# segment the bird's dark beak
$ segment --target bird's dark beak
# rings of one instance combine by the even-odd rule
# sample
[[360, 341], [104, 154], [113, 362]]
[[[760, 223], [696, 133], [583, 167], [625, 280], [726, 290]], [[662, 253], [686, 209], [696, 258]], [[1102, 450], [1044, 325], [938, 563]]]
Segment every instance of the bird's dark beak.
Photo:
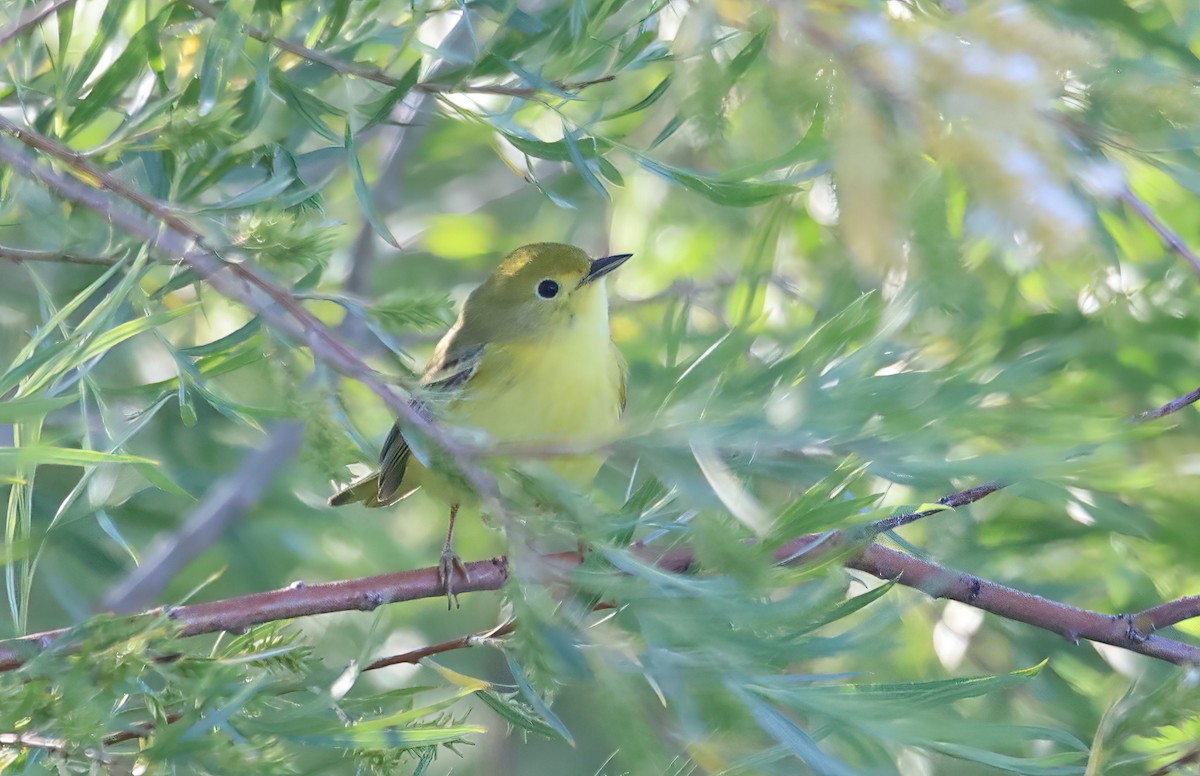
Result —
[[634, 254], [618, 254], [592, 260], [588, 273], [582, 279], [579, 285], [581, 286], [594, 281], [600, 278], [616, 269], [626, 262]]

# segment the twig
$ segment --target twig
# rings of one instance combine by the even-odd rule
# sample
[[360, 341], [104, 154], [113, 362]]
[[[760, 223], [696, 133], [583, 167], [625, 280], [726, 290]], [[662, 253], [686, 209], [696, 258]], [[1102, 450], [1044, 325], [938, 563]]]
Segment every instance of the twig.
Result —
[[303, 437], [304, 423], [296, 421], [283, 423], [272, 429], [267, 445], [247, 456], [237, 471], [217, 483], [191, 512], [180, 529], [159, 542], [147, 558], [110, 591], [103, 605], [106, 610], [118, 613], [134, 613], [153, 603], [177, 573], [210, 546], [228, 525], [256, 503], [276, 472], [293, 457]]
[[51, 251], [36, 251], [4, 247], [0, 247], [0, 258], [18, 263], [28, 261], [54, 263], [52, 262], [109, 267], [119, 260], [114, 257], [87, 257]]
[[1163, 417], [1183, 409], [1191, 405], [1200, 400], [1200, 388], [1197, 389], [1188, 394], [1177, 398], [1155, 409], [1143, 413], [1135, 417], [1135, 422], [1143, 422]]
[[472, 647], [510, 634], [516, 629], [516, 619], [510, 619], [490, 629], [452, 639], [399, 654], [377, 659], [365, 667], [364, 671], [375, 670], [398, 664], [414, 664], [427, 657], [449, 651]]
[[1132, 616], [1134, 620], [1144, 632], [1161, 629], [1195, 617], [1200, 617], [1200, 596], [1188, 596], [1158, 605], [1142, 611]]
[[[104, 746], [112, 746], [123, 742], [147, 737], [153, 734], [157, 727], [153, 722], [145, 722], [133, 726], [128, 729], [107, 736], [103, 740]], [[182, 718], [183, 714], [172, 712], [165, 716], [165, 724], [172, 724]]]
[[0, 34], [0, 45], [4, 45], [13, 39], [22, 35], [29, 29], [39, 24], [50, 16], [56, 13], [64, 7], [75, 4], [76, 0], [52, 0], [40, 8], [30, 12], [14, 26]]
[[1191, 264], [1200, 273], [1200, 258], [1177, 233], [1164, 223], [1143, 200], [1138, 197], [1128, 186], [1121, 192], [1119, 199], [1125, 203], [1135, 212], [1157, 233], [1161, 240]]
[[[997, 491], [1007, 487], [1007, 483], [1002, 483], [997, 481], [974, 487], [942, 497], [935, 502], [943, 507], [954, 508], [973, 503]], [[939, 508], [896, 515], [881, 519], [872, 523], [868, 531], [869, 536], [893, 530], [944, 510]]]
[[[401, 79], [390, 76], [377, 67], [343, 60], [318, 50], [276, 36], [265, 30], [246, 24], [241, 24], [243, 31], [250, 37], [341, 73], [359, 77], [391, 87], [396, 87], [402, 83]], [[539, 88], [498, 85], [469, 85], [455, 86], [432, 83], [420, 83], [413, 86], [417, 90], [432, 94], [465, 93], [481, 93], [528, 98], [535, 96], [545, 90]], [[565, 91], [576, 91], [594, 85], [615, 80], [613, 75], [572, 83], [554, 83], [555, 88]], [[214, 20], [218, 18], [220, 10], [206, 0], [186, 0], [187, 4], [203, 15]]]
[[[954, 508], [976, 502], [989, 495], [1008, 486], [1008, 483], [995, 481], [942, 497], [936, 503], [943, 506]], [[888, 517], [878, 520], [871, 524], [866, 533], [870, 537], [902, 527], [945, 510], [939, 509], [930, 509]], [[1144, 412], [1132, 418], [1133, 422], [1140, 423], [1161, 418], [1184, 409], [1200, 400], [1200, 387], [1196, 390], [1172, 400], [1155, 409]]]

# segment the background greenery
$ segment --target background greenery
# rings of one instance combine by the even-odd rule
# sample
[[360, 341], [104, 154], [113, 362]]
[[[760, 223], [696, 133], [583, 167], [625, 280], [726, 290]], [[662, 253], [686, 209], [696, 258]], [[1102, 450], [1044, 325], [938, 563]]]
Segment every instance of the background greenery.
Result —
[[[1073, 605], [1120, 613], [1198, 591], [1197, 426], [1192, 410], [1140, 427], [1127, 420], [1197, 386], [1197, 270], [1160, 238], [1164, 228], [1197, 242], [1200, 12], [1187, 0], [709, 2], [273, 0], [69, 0], [37, 25], [20, 24], [45, 4], [15, 1], [0, 9], [0, 116], [61, 140], [128, 185], [169, 203], [225, 255], [273, 277], [397, 383], [407, 386], [462, 297], [511, 248], [550, 239], [637, 256], [613, 282], [614, 335], [631, 364], [630, 411], [592, 494], [562, 494], [531, 465], [507, 506], [522, 517], [519, 544], [570, 550], [580, 534], [599, 548], [570, 589], [549, 588], [531, 560], [503, 593], [469, 594], [451, 614], [438, 599], [182, 641], [169, 628], [91, 619], [117, 585], [223, 478], [268, 479], [264, 493], [145, 604], [180, 602], [431, 565], [439, 553], [444, 508], [418, 495], [385, 514], [323, 505], [349, 464], [371, 463], [392, 419], [382, 402], [141, 241], [7, 168], [0, 170], [0, 415], [7, 443], [0, 464], [8, 493], [3, 636], [81, 623], [82, 654], [53, 651], [0, 679], [0, 730], [64, 740], [66, 759], [34, 745], [1, 750], [2, 769], [176, 773], [689, 774], [693, 773], [1118, 774], [1147, 772], [1174, 760], [1200, 736], [1195, 672], [1061, 637], [839, 568], [772, 568], [767, 549], [802, 533], [856, 525], [991, 479], [1016, 484], [979, 504], [935, 515], [890, 539], [935, 561]], [[346, 665], [489, 627], [511, 612], [521, 625], [506, 642], [447, 654], [430, 664], [358, 674]], [[630, 536], [695, 546], [705, 572], [683, 578], [649, 571], [623, 549]], [[461, 526], [459, 552], [468, 560], [506, 552], [506, 539], [471, 515]], [[288, 419], [303, 420], [303, 443], [271, 447], [278, 472], [246, 468], [245, 458], [289, 432]], [[154, 736], [101, 746], [106, 734], [156, 720]], [[620, 604], [615, 613], [588, 613], [595, 595]], [[285, 51], [263, 32], [326, 57]]]

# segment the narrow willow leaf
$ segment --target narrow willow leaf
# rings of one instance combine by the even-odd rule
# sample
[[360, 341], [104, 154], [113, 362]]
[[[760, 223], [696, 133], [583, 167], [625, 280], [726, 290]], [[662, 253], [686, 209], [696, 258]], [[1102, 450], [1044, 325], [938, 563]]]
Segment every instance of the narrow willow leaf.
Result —
[[152, 459], [132, 455], [113, 453], [105, 453], [100, 451], [39, 445], [7, 448], [0, 448], [0, 464], [9, 467], [17, 467], [37, 465], [92, 466], [103, 463], [135, 463], [157, 465]]
[[838, 759], [822, 751], [813, 738], [780, 711], [752, 693], [733, 686], [731, 688], [765, 732], [789, 750], [817, 773], [827, 776], [853, 776], [854, 772], [845, 764]]
[[317, 134], [333, 143], [342, 143], [342, 138], [321, 118], [321, 114], [332, 115], [343, 115], [341, 111], [307, 92], [292, 85], [287, 76], [272, 71], [271, 76], [272, 88], [297, 115]]
[[374, 199], [365, 179], [357, 145], [349, 123], [347, 121], [344, 141], [348, 164], [352, 174], [354, 191], [357, 199], [368, 221], [377, 235], [394, 247], [399, 250], [401, 246], [388, 228], [382, 216], [378, 211]]
[[198, 102], [198, 112], [200, 116], [206, 116], [213, 110], [225, 86], [225, 69], [234, 45], [241, 37], [241, 23], [233, 4], [226, 4], [221, 10], [209, 35], [204, 50], [204, 57], [200, 72], [200, 94]]
[[161, 20], [165, 16], [165, 11], [142, 27], [132, 36], [121, 54], [92, 85], [86, 95], [80, 99], [78, 106], [71, 113], [66, 136], [71, 137], [104, 111], [114, 109], [117, 96], [135, 82], [147, 65], [152, 41], [159, 35]]
[[359, 128], [360, 133], [388, 120], [395, 106], [406, 97], [419, 80], [421, 61], [416, 61], [399, 80], [400, 81], [379, 98], [362, 106], [362, 114], [365, 118], [363, 125]]
[[770, 526], [770, 517], [767, 511], [757, 499], [750, 493], [732, 472], [714, 449], [694, 442], [690, 447], [696, 462], [716, 496], [731, 514], [748, 528], [758, 537], [765, 535]]
[[727, 70], [727, 75], [731, 82], [735, 82], [741, 78], [749, 68], [758, 58], [764, 49], [770, 29], [766, 28], [755, 34], [744, 48], [740, 50], [730, 63]]
[[559, 718], [549, 707], [532, 686], [520, 665], [510, 656], [506, 654], [506, 660], [512, 675], [522, 695], [544, 722], [571, 746], [575, 745], [573, 737]]
[[591, 162], [585, 158], [572, 131], [564, 123], [563, 128], [563, 139], [566, 145], [571, 161], [586, 183], [599, 193], [606, 200], [610, 198], [607, 190], [591, 166]]
[[[105, 51], [118, 37], [118, 31], [132, 0], [113, 0], [104, 4], [104, 10], [94, 36], [67, 84], [66, 93], [73, 95], [81, 94], [85, 83], [89, 80]], [[59, 55], [66, 56], [66, 49], [61, 49]]]
[[475, 695], [500, 716], [515, 727], [539, 735], [548, 739], [557, 739], [561, 737], [557, 731], [516, 703], [510, 698], [505, 697], [494, 691], [480, 691]]
[[634, 104], [626, 108], [605, 116], [602, 120], [606, 121], [620, 118], [640, 112], [650, 107], [660, 100], [667, 92], [673, 79], [673, 75], [669, 75], [659, 82], [649, 94], [641, 100]]
[[12, 399], [0, 402], [0, 423], [14, 423], [23, 421], [36, 416], [44, 415], [74, 402], [77, 397], [70, 395], [53, 397], [47, 396], [38, 396]]
[[635, 158], [643, 168], [665, 179], [703, 196], [716, 204], [733, 207], [750, 207], [762, 204], [778, 197], [796, 193], [797, 187], [790, 183], [723, 180], [722, 177], [687, 171], [658, 162], [642, 154], [636, 154]]
[[262, 325], [261, 319], [256, 316], [245, 324], [229, 334], [207, 344], [180, 348], [176, 352], [185, 356], [198, 358], [228, 351], [246, 342], [254, 335], [261, 331]]

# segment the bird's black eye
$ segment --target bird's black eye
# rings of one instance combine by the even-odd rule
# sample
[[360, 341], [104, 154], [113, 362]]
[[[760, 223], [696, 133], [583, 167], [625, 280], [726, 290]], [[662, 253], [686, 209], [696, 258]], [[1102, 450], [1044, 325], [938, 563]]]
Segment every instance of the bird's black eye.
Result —
[[551, 279], [544, 279], [537, 285], [537, 294], [544, 299], [550, 299], [554, 297], [559, 293], [560, 287], [558, 283]]

